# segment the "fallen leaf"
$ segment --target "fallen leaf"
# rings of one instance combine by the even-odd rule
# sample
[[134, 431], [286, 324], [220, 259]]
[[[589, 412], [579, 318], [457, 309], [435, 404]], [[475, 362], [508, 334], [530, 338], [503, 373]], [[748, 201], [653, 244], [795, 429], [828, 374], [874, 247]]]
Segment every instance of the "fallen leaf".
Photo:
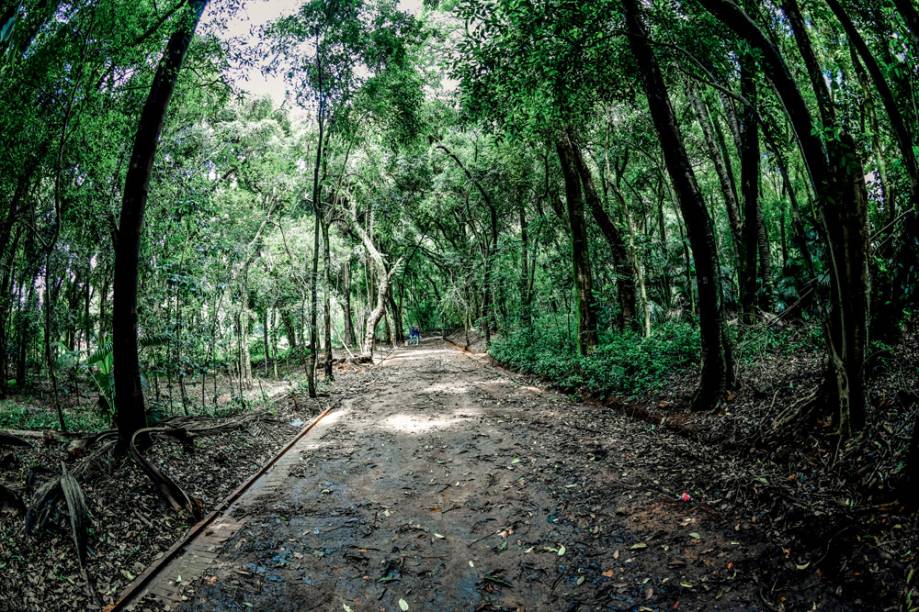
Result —
[[404, 612], [409, 610], [409, 605], [406, 601], [406, 600], [400, 598], [398, 603], [401, 610]]
[[697, 532], [690, 532], [689, 535], [692, 538], [696, 540], [697, 540], [701, 539], [701, 535]]
[[645, 549], [647, 548], [647, 544], [643, 542], [639, 542], [630, 546], [630, 550], [640, 550]]
[[565, 555], [566, 553], [566, 548], [564, 545], [560, 545], [559, 550], [558, 548], [557, 555], [560, 557]]

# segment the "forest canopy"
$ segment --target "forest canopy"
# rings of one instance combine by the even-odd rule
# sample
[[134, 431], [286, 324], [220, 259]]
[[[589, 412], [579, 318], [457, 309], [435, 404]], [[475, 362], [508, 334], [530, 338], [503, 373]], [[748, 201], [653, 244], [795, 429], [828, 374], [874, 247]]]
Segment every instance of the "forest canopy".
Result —
[[[919, 447], [914, 328], [919, 289], [919, 99], [919, 11], [911, 0], [599, 0], [585, 3], [562, 0], [303, 0], [235, 36], [228, 31], [264, 5], [236, 0], [7, 0], [0, 5], [0, 425], [9, 429], [108, 433], [114, 454], [143, 456], [153, 442], [148, 430], [173, 417], [254, 411], [260, 385], [296, 372], [309, 398], [320, 396], [339, 362], [370, 363], [382, 347], [406, 345], [410, 328], [482, 345], [499, 364], [540, 377], [563, 391], [624, 402], [676, 389], [648, 419], [676, 411], [726, 419], [765, 378], [781, 380], [775, 396], [750, 398], [749, 439], [774, 450], [816, 436], [822, 452], [863, 478], [875, 456], [872, 445], [892, 448], [874, 492], [913, 507], [919, 504]], [[245, 76], [257, 73], [287, 92], [253, 93]], [[793, 357], [794, 377], [770, 367]], [[191, 501], [171, 488], [171, 503], [191, 509]]]

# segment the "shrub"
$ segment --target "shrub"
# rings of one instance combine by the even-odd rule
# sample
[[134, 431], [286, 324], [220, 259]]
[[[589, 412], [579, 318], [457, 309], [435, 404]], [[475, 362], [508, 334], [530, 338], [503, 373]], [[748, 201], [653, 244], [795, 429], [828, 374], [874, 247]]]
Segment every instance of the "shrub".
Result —
[[587, 357], [578, 356], [572, 335], [550, 325], [535, 324], [533, 330], [517, 330], [495, 340], [490, 349], [491, 355], [499, 362], [515, 370], [545, 378], [564, 391], [583, 389], [601, 396], [629, 397], [661, 388], [674, 373], [693, 366], [698, 360], [699, 343], [698, 332], [688, 323], [671, 322], [658, 327], [650, 337], [644, 338], [632, 331], [604, 334], [595, 351]]

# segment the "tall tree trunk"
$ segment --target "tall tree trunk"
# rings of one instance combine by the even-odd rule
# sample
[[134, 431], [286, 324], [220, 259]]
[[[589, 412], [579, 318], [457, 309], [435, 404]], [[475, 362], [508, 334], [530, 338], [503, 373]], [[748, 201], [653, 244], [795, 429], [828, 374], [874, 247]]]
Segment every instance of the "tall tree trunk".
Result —
[[486, 248], [483, 275], [483, 314], [486, 351], [491, 345], [491, 332], [493, 327], [497, 329], [497, 317], [494, 312], [494, 294], [492, 277], [493, 259], [497, 253], [498, 241], [498, 224], [497, 209], [489, 197], [487, 204], [489, 215], [489, 236]]
[[620, 309], [618, 324], [621, 329], [625, 327], [634, 328], [638, 327], [638, 320], [636, 312], [635, 280], [637, 275], [620, 231], [605, 210], [595, 187], [591, 173], [584, 160], [579, 147], [569, 133], [567, 137], [570, 148], [572, 162], [580, 178], [585, 200], [611, 250], [616, 274], [616, 280]]
[[113, 339], [116, 417], [119, 434], [119, 447], [123, 451], [136, 431], [146, 426], [146, 414], [140, 372], [137, 331], [137, 286], [140, 242], [150, 177], [160, 134], [166, 113], [179, 73], [200, 18], [207, 4], [207, 0], [190, 0], [190, 15], [180, 20], [178, 28], [171, 36], [159, 64], [139, 121], [125, 183], [115, 257], [113, 320]]
[[239, 346], [239, 362], [240, 384], [244, 389], [252, 389], [252, 378], [251, 355], [249, 346], [250, 330], [249, 292], [248, 285], [248, 265], [241, 271], [241, 281], [239, 286], [240, 294], [239, 306], [240, 310], [239, 315], [239, 334], [238, 338]]
[[346, 256], [343, 261], [342, 266], [342, 286], [344, 329], [344, 344], [350, 348], [354, 346], [355, 338], [351, 300], [351, 284], [350, 261], [350, 256]]
[[[910, 184], [910, 201], [893, 259], [894, 270], [892, 278], [878, 284], [878, 289], [883, 292], [875, 302], [880, 308], [874, 313], [875, 329], [887, 341], [895, 340], [899, 335], [899, 324], [908, 301], [903, 297], [908, 295], [912, 280], [916, 277], [919, 260], [916, 253], [919, 248], [919, 168], [913, 146], [912, 138], [906, 120], [896, 102], [890, 86], [880, 66], [856, 27], [837, 0], [825, 0], [843, 26], [850, 43], [855, 49], [879, 94], [899, 149], [901, 160], [906, 169]], [[910, 7], [915, 18], [916, 12], [915, 7]]]
[[733, 384], [733, 363], [730, 344], [724, 330], [721, 296], [721, 283], [716, 244], [712, 223], [683, 144], [663, 78], [651, 47], [641, 15], [638, 0], [623, 0], [630, 46], [637, 63], [653, 120], [660, 142], [668, 172], [672, 181], [686, 226], [695, 264], [699, 306], [699, 317], [702, 346], [702, 370], [699, 384], [692, 399], [692, 409], [697, 410], [711, 409], [719, 403], [725, 387]]
[[322, 70], [320, 46], [317, 34], [316, 49], [316, 71], [319, 76], [318, 87], [318, 111], [317, 115], [318, 131], [318, 138], [314, 163], [312, 194], [312, 205], [314, 216], [313, 249], [310, 273], [309, 348], [310, 353], [308, 364], [308, 396], [314, 399], [317, 395], [316, 380], [316, 373], [318, 362], [318, 274], [320, 239], [320, 231], [322, 222], [321, 185], [320, 181], [324, 139], [325, 101], [322, 78]]
[[327, 381], [334, 380], [332, 366], [333, 359], [331, 309], [331, 288], [332, 282], [330, 248], [329, 239], [329, 221], [323, 218], [322, 229], [324, 277], [325, 284], [323, 298], [324, 331], [325, 347], [324, 373]]
[[741, 240], [738, 244], [741, 264], [739, 276], [741, 312], [746, 323], [751, 324], [756, 320], [758, 229], [760, 225], [759, 196], [760, 170], [760, 145], [756, 106], [757, 102], [757, 90], [753, 62], [748, 58], [743, 58], [741, 62], [740, 82], [741, 94], [749, 104], [743, 105], [739, 120], [740, 134], [741, 190], [744, 208], [744, 214]]
[[393, 294], [393, 290], [390, 290], [387, 297], [388, 309], [392, 316], [393, 324], [393, 342], [394, 346], [399, 346], [405, 344], [404, 325], [402, 319], [402, 310]]
[[[826, 335], [830, 367], [828, 388], [833, 389], [837, 406], [837, 419], [840, 435], [845, 436], [864, 427], [865, 411], [864, 362], [867, 343], [867, 213], [863, 177], [859, 175], [860, 163], [855, 153], [852, 139], [845, 132], [829, 149], [821, 139], [804, 99], [779, 50], [749, 16], [730, 0], [699, 0], [704, 7], [761, 55], [761, 65], [782, 101], [797, 138], [820, 204], [821, 230], [827, 244], [827, 266], [831, 280], [831, 307], [826, 326]], [[794, 0], [783, 0], [818, 100], [824, 129], [837, 127], [827, 91]]]
[[518, 217], [520, 229], [521, 247], [520, 274], [519, 283], [520, 305], [520, 320], [521, 324], [525, 329], [529, 329], [532, 323], [531, 308], [531, 298], [529, 276], [529, 234], [525, 203], [521, 200], [518, 204]]
[[702, 131], [705, 144], [719, 181], [731, 232], [732, 243], [734, 248], [735, 266], [738, 276], [738, 286], [742, 285], [741, 272], [744, 266], [743, 247], [743, 238], [736, 190], [729, 160], [718, 143], [712, 123], [713, 119], [707, 105], [703, 101], [699, 92], [694, 88], [690, 88], [689, 97]]
[[5, 397], [8, 377], [8, 360], [7, 325], [12, 298], [12, 285], [15, 257], [22, 229], [20, 225], [16, 232], [8, 255], [3, 262], [2, 276], [0, 276], [0, 398]]
[[574, 159], [573, 146], [566, 134], [560, 134], [556, 142], [556, 148], [564, 178], [567, 206], [567, 216], [569, 223], [577, 315], [577, 333], [578, 349], [581, 355], [588, 355], [598, 342], [597, 333], [597, 320], [593, 296], [592, 279], [586, 222], [584, 216], [584, 201], [579, 174]]
[[271, 335], [270, 324], [270, 307], [266, 306], [262, 313], [262, 326], [263, 348], [263, 373], [265, 377], [269, 377], [269, 372], [271, 361], [271, 350], [270, 339]]

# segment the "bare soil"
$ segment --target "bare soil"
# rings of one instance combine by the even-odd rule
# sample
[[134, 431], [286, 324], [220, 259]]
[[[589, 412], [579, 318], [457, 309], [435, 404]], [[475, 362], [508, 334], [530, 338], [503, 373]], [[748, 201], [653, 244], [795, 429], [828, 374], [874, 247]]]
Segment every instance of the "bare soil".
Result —
[[[860, 609], [877, 604], [824, 579], [818, 568], [787, 547], [785, 535], [724, 495], [726, 489], [746, 493], [762, 485], [739, 457], [613, 411], [573, 400], [430, 339], [420, 347], [401, 349], [342, 393], [342, 405], [315, 429], [297, 464], [285, 467], [283, 486], [254, 487], [223, 519], [235, 528], [205, 567], [189, 562], [189, 574], [179, 564], [161, 579], [179, 586], [174, 600], [145, 597], [138, 609], [225, 610], [369, 610], [782, 609]], [[695, 484], [700, 481], [713, 485], [701, 491]]]

